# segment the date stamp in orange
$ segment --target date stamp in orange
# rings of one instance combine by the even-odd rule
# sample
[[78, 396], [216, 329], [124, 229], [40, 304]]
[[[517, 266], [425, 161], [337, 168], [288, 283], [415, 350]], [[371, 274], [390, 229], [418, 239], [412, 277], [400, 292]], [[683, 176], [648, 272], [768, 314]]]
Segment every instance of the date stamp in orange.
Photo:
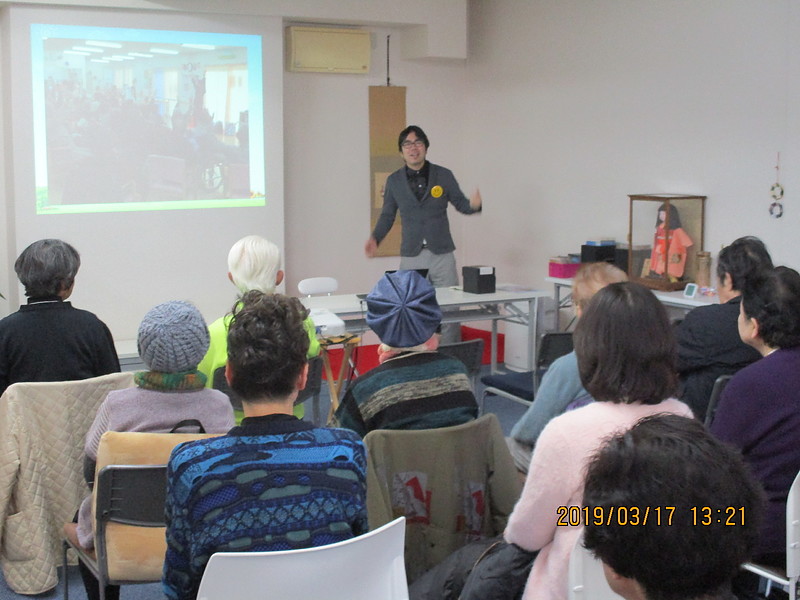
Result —
[[659, 526], [671, 526], [675, 518], [686, 520], [694, 526], [745, 526], [745, 507], [726, 506], [722, 507], [696, 506], [678, 508], [677, 506], [604, 506], [587, 507], [575, 506], [559, 506], [556, 510], [556, 526], [645, 526], [649, 524]]
[[590, 525], [623, 526], [644, 526], [648, 524], [663, 525], [667, 526], [671, 525], [676, 510], [676, 506], [657, 506], [653, 507], [625, 506], [596, 507], [566, 506], [558, 506], [556, 526], [586, 526]]

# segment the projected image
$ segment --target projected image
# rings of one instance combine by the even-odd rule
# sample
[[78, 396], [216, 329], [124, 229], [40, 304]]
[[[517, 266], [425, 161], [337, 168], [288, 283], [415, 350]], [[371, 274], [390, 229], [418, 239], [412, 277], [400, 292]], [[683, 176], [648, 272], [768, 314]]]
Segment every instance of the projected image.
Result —
[[265, 194], [261, 36], [53, 25], [31, 25], [34, 104], [35, 172], [38, 214], [152, 210], [265, 205]]

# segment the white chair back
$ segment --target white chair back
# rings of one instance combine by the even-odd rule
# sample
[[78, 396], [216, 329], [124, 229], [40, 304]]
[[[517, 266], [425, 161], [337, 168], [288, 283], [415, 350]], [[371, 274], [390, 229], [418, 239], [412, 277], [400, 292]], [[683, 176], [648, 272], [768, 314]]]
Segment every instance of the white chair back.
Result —
[[790, 581], [791, 590], [790, 597], [795, 597], [798, 580], [800, 577], [800, 472], [793, 481], [787, 500], [787, 520], [786, 524], [787, 544], [787, 577]]
[[322, 294], [330, 295], [338, 290], [338, 282], [335, 278], [329, 277], [314, 277], [301, 280], [298, 284], [298, 290], [302, 295], [307, 296]]
[[[744, 563], [743, 568], [779, 585], [788, 588], [789, 598], [796, 598], [798, 583], [800, 576], [800, 472], [795, 478], [789, 491], [787, 499], [786, 526], [786, 552], [787, 560], [785, 573], [780, 569], [755, 563]], [[766, 593], [768, 594], [771, 588], [771, 583], [767, 588]]]
[[622, 600], [621, 596], [612, 591], [605, 577], [602, 562], [593, 556], [588, 550], [583, 547], [583, 536], [581, 533], [573, 549], [570, 557], [568, 581], [568, 600]]
[[266, 598], [285, 600], [306, 600], [318, 598], [328, 600], [409, 600], [404, 561], [405, 517], [400, 517], [382, 527], [360, 536], [330, 545], [298, 550], [267, 552], [246, 552], [216, 553], [211, 556], [200, 584], [197, 600], [262, 600]]

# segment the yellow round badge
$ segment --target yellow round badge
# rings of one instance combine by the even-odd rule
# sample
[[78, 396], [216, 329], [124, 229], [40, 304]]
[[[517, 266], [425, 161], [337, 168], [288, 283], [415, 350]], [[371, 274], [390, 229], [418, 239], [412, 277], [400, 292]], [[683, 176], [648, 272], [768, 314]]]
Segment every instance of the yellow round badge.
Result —
[[443, 193], [443, 189], [441, 186], [437, 185], [431, 189], [431, 196], [435, 198], [437, 198], [441, 197]]

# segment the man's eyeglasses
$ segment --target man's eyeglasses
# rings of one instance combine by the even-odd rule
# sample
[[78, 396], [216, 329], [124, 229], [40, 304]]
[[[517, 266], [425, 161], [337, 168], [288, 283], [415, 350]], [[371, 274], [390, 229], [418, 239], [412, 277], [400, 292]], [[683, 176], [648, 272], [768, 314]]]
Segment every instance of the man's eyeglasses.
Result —
[[419, 140], [410, 141], [412, 140], [407, 140], [401, 143], [401, 147], [404, 148], [418, 147], [419, 148], [423, 147], [425, 144], [423, 140], [417, 139]]

